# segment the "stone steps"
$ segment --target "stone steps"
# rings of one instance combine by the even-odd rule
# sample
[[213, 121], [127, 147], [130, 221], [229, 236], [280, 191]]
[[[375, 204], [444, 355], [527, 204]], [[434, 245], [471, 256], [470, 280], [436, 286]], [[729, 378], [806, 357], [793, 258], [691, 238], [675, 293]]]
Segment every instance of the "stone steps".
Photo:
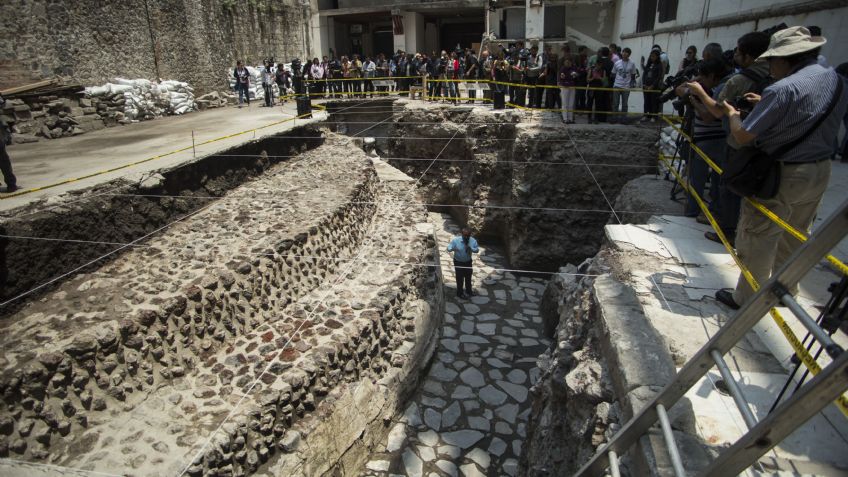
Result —
[[[149, 255], [123, 257], [111, 265], [65, 285], [58, 293], [89, 282], [103, 296], [115, 289], [95, 285], [138, 268], [160, 267], [164, 274], [147, 275], [167, 285], [168, 251], [192, 263], [202, 256], [214, 265], [223, 263], [232, 276], [200, 268], [191, 285], [170, 290], [139, 278], [132, 288], [159, 297], [149, 300], [163, 311], [147, 325], [137, 313], [116, 323], [94, 313], [85, 323], [91, 329], [106, 321], [116, 335], [107, 352], [92, 331], [95, 347], [84, 356], [101, 376], [111, 354], [118, 363], [108, 376], [136, 382], [138, 376], [153, 376], [153, 383], [143, 381], [120, 398], [88, 382], [82, 391], [67, 385], [66, 397], [74, 403], [88, 394], [106, 406], [97, 410], [79, 407], [87, 422], [73, 422], [64, 436], [44, 423], [44, 413], [56, 412], [56, 389], [49, 387], [41, 409], [21, 409], [19, 398], [6, 387], [12, 439], [20, 439], [20, 422], [31, 421], [49, 437], [49, 446], [26, 441], [26, 450], [15, 458], [40, 459], [63, 466], [131, 475], [176, 475], [186, 469], [188, 475], [238, 475], [261, 474], [316, 475], [337, 467], [360, 467], [365, 451], [388, 432], [383, 423], [412, 388], [433, 351], [433, 337], [441, 312], [441, 287], [435, 266], [400, 266], [397, 262], [432, 264], [439, 261], [425, 209], [410, 204], [408, 177], [393, 175], [394, 180], [379, 178], [361, 153], [341, 155], [330, 145], [301, 156], [296, 165], [277, 168], [256, 182], [234, 192], [257, 197], [249, 203], [258, 216], [245, 218], [244, 206], [234, 202], [230, 215], [208, 210], [157, 239], [155, 262], [139, 263]], [[71, 373], [84, 374], [79, 358], [58, 344], [56, 353]], [[150, 336], [175, 346], [156, 358]], [[271, 207], [283, 207], [298, 220], [280, 221], [280, 210]], [[15, 336], [21, 342], [34, 339], [22, 326]], [[183, 271], [175, 274], [176, 281], [191, 277]], [[141, 335], [141, 349], [129, 346]], [[29, 366], [21, 352], [16, 362]], [[68, 337], [71, 347], [81, 339]], [[174, 246], [184, 240], [191, 248]], [[326, 185], [346, 183], [334, 190]], [[261, 195], [277, 197], [273, 203]], [[235, 331], [223, 325], [228, 319]], [[45, 307], [60, 300], [40, 303]]]
[[[74, 277], [49, 296], [29, 303], [3, 323], [3, 370], [0, 384], [5, 406], [2, 416], [6, 436], [0, 446], [1, 453], [18, 458], [48, 459], [51, 463], [77, 452], [73, 439], [93, 435], [89, 430], [135, 408], [162, 387], [176, 386], [183, 377], [192, 375], [204, 360], [280, 313], [333, 273], [338, 264], [291, 256], [335, 257], [351, 253], [361, 240], [374, 211], [375, 174], [363, 154], [339, 154], [332, 145], [307, 153], [294, 163], [277, 166], [269, 174], [230, 193], [239, 200], [222, 200], [97, 270]], [[317, 162], [328, 156], [337, 156], [336, 162]], [[330, 180], [339, 186], [326, 188]]]

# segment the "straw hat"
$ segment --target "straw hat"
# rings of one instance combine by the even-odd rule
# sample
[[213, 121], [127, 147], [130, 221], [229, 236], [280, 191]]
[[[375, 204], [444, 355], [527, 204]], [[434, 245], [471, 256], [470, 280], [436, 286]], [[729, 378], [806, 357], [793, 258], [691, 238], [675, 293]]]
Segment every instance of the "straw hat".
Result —
[[785, 57], [810, 51], [820, 47], [826, 43], [825, 37], [812, 37], [808, 29], [804, 27], [791, 27], [779, 31], [773, 34], [771, 38], [768, 50], [761, 55], [760, 58], [779, 57]]

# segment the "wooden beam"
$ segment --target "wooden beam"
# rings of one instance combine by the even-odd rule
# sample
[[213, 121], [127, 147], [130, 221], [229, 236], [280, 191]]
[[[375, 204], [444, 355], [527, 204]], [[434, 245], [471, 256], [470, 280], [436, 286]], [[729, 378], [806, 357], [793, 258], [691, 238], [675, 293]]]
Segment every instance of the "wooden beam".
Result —
[[21, 93], [52, 85], [60, 83], [58, 78], [52, 78], [52, 79], [40, 81], [35, 83], [9, 88], [4, 90], [0, 90], [0, 95], [4, 96]]

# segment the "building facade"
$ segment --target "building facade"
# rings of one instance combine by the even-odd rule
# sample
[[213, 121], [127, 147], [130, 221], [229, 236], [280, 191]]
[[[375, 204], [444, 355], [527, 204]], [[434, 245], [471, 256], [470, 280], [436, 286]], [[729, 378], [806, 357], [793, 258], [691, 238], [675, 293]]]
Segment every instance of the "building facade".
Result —
[[725, 49], [733, 49], [739, 37], [751, 31], [762, 30], [785, 22], [789, 26], [819, 26], [828, 42], [821, 51], [831, 65], [835, 66], [848, 60], [848, 54], [842, 46], [848, 41], [848, 2], [844, 0], [815, 0], [811, 1], [785, 0], [709, 0], [693, 1], [663, 0], [619, 0], [616, 5], [613, 39], [617, 44], [629, 46], [634, 52], [634, 56], [647, 55], [653, 45], [658, 44], [668, 53], [674, 70], [683, 57], [686, 48], [690, 45], [697, 46], [699, 53], [707, 43], [717, 42]]
[[429, 52], [479, 46], [485, 35], [488, 39], [523, 41], [528, 39], [539, 42], [556, 43], [571, 42], [596, 48], [609, 41], [612, 36], [616, 3], [612, 0], [435, 0], [392, 2], [381, 0], [317, 0], [317, 7], [319, 33], [313, 43], [320, 45], [321, 54], [333, 53], [337, 55], [355, 53], [367, 55], [388, 54], [400, 49], [409, 52]]

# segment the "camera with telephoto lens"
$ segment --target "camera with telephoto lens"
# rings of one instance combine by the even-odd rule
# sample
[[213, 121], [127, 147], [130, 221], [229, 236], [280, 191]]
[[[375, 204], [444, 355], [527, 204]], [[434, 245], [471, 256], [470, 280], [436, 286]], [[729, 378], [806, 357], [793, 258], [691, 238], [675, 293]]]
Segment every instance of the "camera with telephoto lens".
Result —
[[[671, 75], [666, 78], [664, 82], [664, 88], [665, 92], [660, 96], [659, 101], [664, 103], [676, 97], [676, 88], [684, 83], [692, 80], [697, 74], [701, 65], [700, 61], [682, 70], [675, 75]], [[684, 98], [680, 98], [684, 103], [688, 101], [688, 95]]]

